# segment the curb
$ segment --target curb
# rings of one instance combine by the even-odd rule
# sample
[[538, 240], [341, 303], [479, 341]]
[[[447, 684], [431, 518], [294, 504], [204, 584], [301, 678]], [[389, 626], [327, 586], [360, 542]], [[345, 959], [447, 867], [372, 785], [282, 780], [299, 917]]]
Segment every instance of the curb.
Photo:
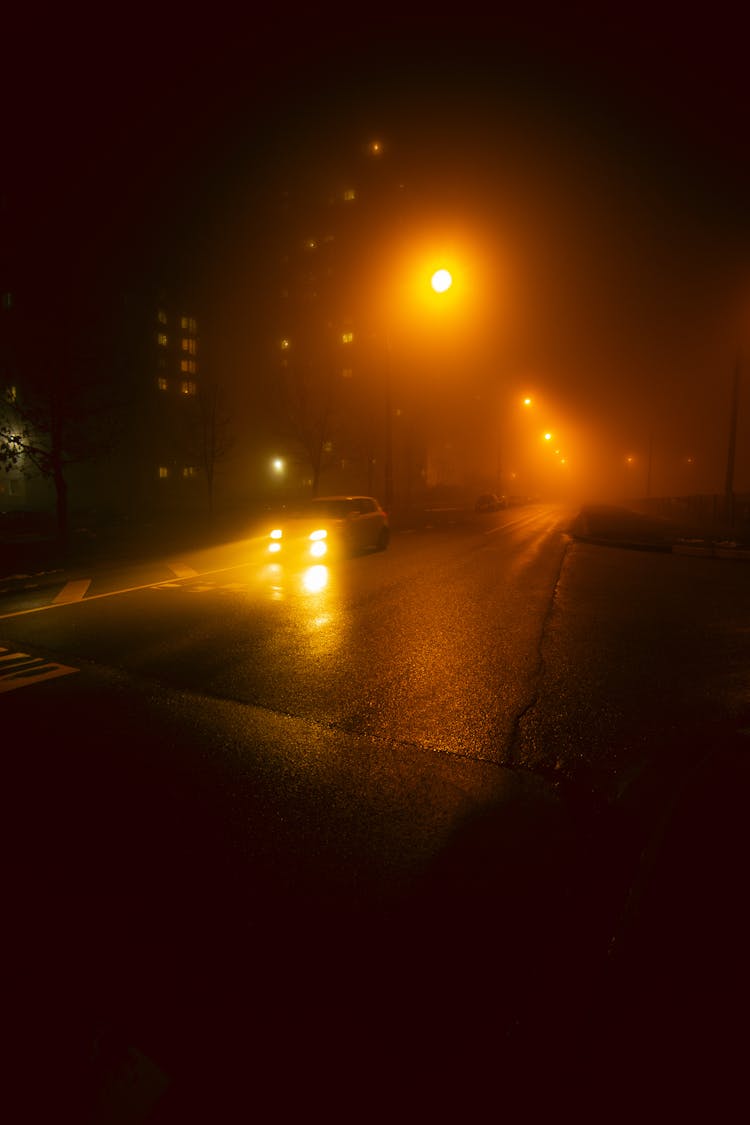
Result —
[[676, 554], [686, 556], [712, 558], [741, 561], [750, 561], [750, 547], [724, 547], [708, 544], [687, 544], [675, 542], [658, 543], [641, 540], [630, 540], [613, 537], [599, 536], [568, 532], [575, 541], [593, 545], [626, 549]]
[[574, 540], [599, 546], [604, 546], [635, 550], [668, 553], [672, 552], [674, 546], [670, 543], [657, 543], [640, 540], [630, 540], [611, 537], [570, 533]]

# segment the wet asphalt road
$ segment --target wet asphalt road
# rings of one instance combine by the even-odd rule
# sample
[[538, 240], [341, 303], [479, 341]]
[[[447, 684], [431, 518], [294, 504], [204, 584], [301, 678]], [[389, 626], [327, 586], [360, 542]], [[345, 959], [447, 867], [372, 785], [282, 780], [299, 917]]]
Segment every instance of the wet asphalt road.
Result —
[[[536, 510], [399, 540], [386, 555], [355, 559], [315, 592], [300, 588], [297, 577], [265, 572], [247, 544], [247, 560], [195, 556], [94, 577], [83, 602], [46, 609], [59, 590], [5, 602], [0, 637], [6, 656], [22, 648], [78, 670], [4, 694], [4, 727], [27, 752], [13, 757], [15, 888], [39, 1064], [68, 1099], [112, 1101], [129, 1058], [135, 1088], [161, 1120], [186, 1120], [199, 1105], [217, 1120], [232, 1120], [237, 1106], [286, 1119], [303, 1105], [324, 1104], [341, 1117], [350, 1097], [388, 1103], [397, 1088], [421, 1103], [465, 1096], [468, 1071], [517, 1093], [524, 1068], [569, 1076], [596, 1047], [597, 988], [641, 849], [677, 780], [712, 749], [742, 776], [734, 750], [747, 713], [744, 630], [750, 611], [741, 569], [716, 573], [717, 562], [596, 547], [569, 539], [563, 513]], [[604, 1075], [625, 1049], [622, 1036], [598, 1067]], [[438, 1081], [446, 1054], [454, 1081]], [[174, 562], [197, 572], [180, 579]]]

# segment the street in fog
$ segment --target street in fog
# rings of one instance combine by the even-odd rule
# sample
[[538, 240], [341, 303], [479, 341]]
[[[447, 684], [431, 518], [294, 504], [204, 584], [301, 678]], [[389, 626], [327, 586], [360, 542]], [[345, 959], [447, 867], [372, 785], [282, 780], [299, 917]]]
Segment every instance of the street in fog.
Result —
[[5, 20], [4, 169], [0, 201], [0, 709], [9, 844], [12, 1077], [29, 1120], [104, 1125], [481, 1120], [489, 1113], [526, 1120], [607, 1118], [735, 1120], [744, 1103], [750, 982], [746, 912], [750, 589], [750, 263], [747, 37], [740, 13], [535, 6], [534, 10], [335, 12], [153, 11], [104, 24], [85, 12], [15, 7]]
[[685, 729], [700, 721], [730, 720], [744, 707], [742, 629], [748, 609], [743, 563], [651, 552], [613, 550], [574, 541], [569, 533], [573, 512], [536, 504], [437, 524], [433, 529], [397, 533], [388, 552], [344, 559], [331, 566], [305, 568], [269, 563], [260, 537], [92, 573], [91, 579], [60, 580], [4, 597], [2, 635], [5, 648], [31, 646], [72, 667], [117, 669], [158, 693], [159, 687], [250, 707], [372, 740], [386, 746], [516, 767], [533, 762], [572, 773], [584, 761], [596, 770], [605, 788], [621, 752], [639, 753], [641, 727], [655, 740], [663, 722], [671, 731], [685, 714]]

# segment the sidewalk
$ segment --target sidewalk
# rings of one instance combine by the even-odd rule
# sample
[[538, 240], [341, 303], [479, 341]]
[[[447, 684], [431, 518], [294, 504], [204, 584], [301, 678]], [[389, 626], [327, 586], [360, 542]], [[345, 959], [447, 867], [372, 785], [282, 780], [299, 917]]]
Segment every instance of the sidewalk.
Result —
[[735, 538], [729, 529], [718, 530], [715, 534], [708, 534], [704, 529], [633, 511], [624, 507], [601, 505], [585, 505], [569, 526], [569, 533], [577, 540], [597, 544], [663, 552], [725, 558], [750, 559], [750, 541]]
[[157, 518], [141, 523], [115, 522], [96, 527], [78, 526], [72, 530], [68, 551], [63, 556], [54, 538], [37, 536], [0, 540], [0, 590], [31, 585], [38, 586], [58, 582], [62, 571], [68, 576], [81, 575], [92, 568], [125, 562], [141, 561], [190, 548], [205, 548], [234, 538], [241, 539], [251, 537], [258, 519], [257, 514], [232, 513], [211, 519]]

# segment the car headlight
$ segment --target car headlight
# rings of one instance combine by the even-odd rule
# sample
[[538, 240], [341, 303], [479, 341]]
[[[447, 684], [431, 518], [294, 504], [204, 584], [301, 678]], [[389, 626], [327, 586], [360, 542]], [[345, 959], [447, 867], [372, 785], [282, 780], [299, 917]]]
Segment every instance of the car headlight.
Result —
[[320, 528], [310, 533], [309, 538], [311, 544], [310, 549], [310, 555], [315, 558], [323, 558], [327, 552], [327, 545], [326, 541], [328, 533], [326, 529]]

